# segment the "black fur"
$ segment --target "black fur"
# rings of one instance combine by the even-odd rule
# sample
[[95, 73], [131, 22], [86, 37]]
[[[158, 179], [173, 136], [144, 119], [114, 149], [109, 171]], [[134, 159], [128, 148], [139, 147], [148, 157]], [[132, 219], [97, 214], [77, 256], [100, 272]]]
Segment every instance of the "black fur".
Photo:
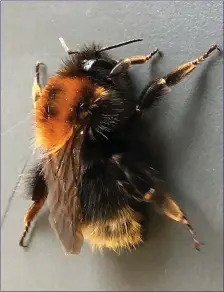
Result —
[[[142, 203], [138, 203], [146, 192], [152, 187], [152, 183], [151, 174], [148, 167], [142, 162], [137, 162], [130, 153], [133, 141], [133, 126], [139, 118], [136, 112], [136, 101], [133, 92], [133, 86], [131, 79], [127, 73], [108, 81], [108, 76], [112, 68], [111, 64], [117, 64], [105, 53], [96, 57], [94, 50], [87, 50], [79, 55], [77, 54], [72, 57], [72, 61], [67, 63], [67, 67], [72, 74], [67, 76], [74, 76], [75, 68], [73, 69], [74, 64], [82, 64], [82, 58], [86, 58], [97, 59], [89, 71], [82, 73], [87, 75], [93, 82], [109, 90], [110, 95], [110, 99], [98, 103], [98, 107], [92, 111], [92, 115], [85, 136], [81, 150], [81, 160], [83, 172], [81, 176], [79, 189], [81, 207], [85, 222], [93, 222], [96, 220], [106, 220], [115, 216], [120, 209], [129, 205], [137, 210]], [[116, 156], [113, 160], [114, 154], [120, 157], [116, 162]], [[102, 59], [106, 60], [103, 63]]]
[[35, 165], [29, 172], [29, 175], [27, 179], [27, 186], [28, 190], [27, 191], [33, 201], [38, 201], [47, 197], [47, 185], [42, 172], [42, 166], [43, 162], [41, 161]]

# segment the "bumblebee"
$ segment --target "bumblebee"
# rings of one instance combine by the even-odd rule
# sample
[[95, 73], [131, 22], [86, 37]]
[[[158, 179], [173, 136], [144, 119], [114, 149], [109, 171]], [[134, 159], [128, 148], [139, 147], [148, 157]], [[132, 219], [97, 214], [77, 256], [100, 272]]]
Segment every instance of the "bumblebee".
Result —
[[[44, 63], [37, 62], [33, 88], [34, 117], [36, 146], [42, 151], [42, 156], [30, 172], [29, 180], [27, 180], [27, 191], [33, 203], [25, 216], [25, 229], [19, 243], [21, 247], [25, 247], [24, 241], [32, 222], [46, 201], [49, 209], [49, 221], [61, 243], [66, 254], [79, 254], [84, 241], [87, 240], [93, 250], [102, 250], [106, 248], [117, 252], [134, 249], [144, 242], [144, 207], [151, 203], [162, 213], [172, 220], [182, 223], [188, 228], [194, 243], [195, 248], [199, 250], [202, 243], [198, 240], [192, 227], [185, 213], [171, 197], [162, 184], [159, 172], [153, 168], [151, 163], [143, 159], [135, 159], [132, 152], [135, 141], [134, 129], [141, 120], [142, 113], [153, 105], [158, 99], [170, 92], [172, 87], [181, 81], [196, 69], [215, 49], [220, 49], [214, 44], [201, 56], [176, 68], [163, 77], [148, 83], [136, 100], [134, 92], [134, 84], [130, 76], [130, 67], [148, 62], [154, 55], [162, 53], [157, 49], [145, 56], [133, 56], [118, 60], [109, 55], [108, 51], [115, 48], [143, 40], [137, 39], [106, 47], [96, 44], [85, 46], [80, 51], [73, 51], [69, 49], [61, 37], [60, 42], [68, 55], [63, 65], [54, 76], [50, 78], [43, 88], [40, 83], [40, 70]], [[139, 152], [143, 151], [139, 145]]]

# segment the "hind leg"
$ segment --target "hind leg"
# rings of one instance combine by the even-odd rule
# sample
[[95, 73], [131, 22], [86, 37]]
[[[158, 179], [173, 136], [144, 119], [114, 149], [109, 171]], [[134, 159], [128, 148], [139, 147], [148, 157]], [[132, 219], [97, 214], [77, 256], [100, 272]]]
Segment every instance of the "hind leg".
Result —
[[202, 244], [197, 238], [194, 230], [185, 213], [184, 212], [178, 205], [169, 195], [168, 193], [162, 191], [158, 191], [153, 189], [149, 189], [151, 190], [145, 194], [144, 197], [145, 202], [150, 202], [154, 203], [159, 212], [163, 213], [165, 215], [169, 218], [177, 222], [179, 222], [185, 225], [188, 229], [191, 235], [194, 245], [197, 250], [200, 250], [200, 247]]
[[35, 201], [32, 205], [28, 210], [24, 218], [24, 220], [25, 226], [24, 231], [21, 238], [19, 242], [19, 245], [22, 247], [26, 247], [28, 246], [24, 245], [24, 240], [29, 230], [31, 223], [34, 219], [42, 207], [45, 201], [45, 199], [42, 199], [38, 201]]
[[37, 165], [31, 172], [30, 180], [28, 182], [29, 193], [31, 197], [32, 201], [35, 201], [32, 205], [28, 210], [24, 218], [25, 228], [20, 240], [19, 243], [20, 246], [25, 247], [24, 242], [24, 240], [29, 230], [31, 224], [34, 219], [44, 204], [47, 196], [47, 187], [43, 175], [41, 171], [41, 165]]
[[165, 95], [171, 91], [171, 87], [177, 84], [183, 80], [194, 71], [201, 62], [205, 61], [214, 50], [220, 50], [216, 44], [210, 47], [207, 52], [202, 55], [196, 59], [190, 62], [188, 62], [179, 66], [170, 72], [170, 73], [156, 81], [151, 82], [150, 84], [145, 87], [140, 96], [140, 101], [138, 106], [137, 109], [139, 111], [143, 110], [147, 108], [159, 97]]

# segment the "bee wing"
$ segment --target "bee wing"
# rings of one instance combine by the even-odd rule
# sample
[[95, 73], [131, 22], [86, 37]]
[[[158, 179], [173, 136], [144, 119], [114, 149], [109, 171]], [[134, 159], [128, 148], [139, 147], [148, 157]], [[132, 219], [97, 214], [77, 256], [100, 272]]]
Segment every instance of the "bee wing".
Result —
[[74, 188], [67, 192], [64, 191], [61, 183], [59, 181], [53, 190], [48, 195], [47, 201], [50, 211], [49, 220], [52, 227], [55, 231], [57, 235], [63, 246], [64, 250], [66, 254], [77, 254], [80, 252], [83, 242], [83, 238], [80, 226], [80, 221], [79, 223], [77, 213], [79, 212], [78, 207], [76, 192]]
[[68, 142], [56, 156], [51, 157], [46, 164], [45, 173], [47, 177], [48, 187], [48, 192], [47, 201], [50, 213], [49, 218], [50, 223], [61, 243], [66, 254], [77, 254], [80, 252], [83, 242], [83, 236], [81, 230], [81, 212], [79, 202], [77, 183], [77, 179], [79, 168], [79, 151], [76, 149], [71, 150]]

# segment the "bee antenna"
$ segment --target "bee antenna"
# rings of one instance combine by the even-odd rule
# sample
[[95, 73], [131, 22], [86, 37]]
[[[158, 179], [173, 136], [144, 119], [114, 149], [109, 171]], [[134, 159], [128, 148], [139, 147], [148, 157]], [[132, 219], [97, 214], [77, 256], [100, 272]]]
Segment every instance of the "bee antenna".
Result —
[[62, 46], [66, 52], [67, 53], [70, 55], [71, 54], [75, 54], [80, 52], [78, 51], [73, 51], [69, 49], [64, 40], [61, 36], [59, 39], [59, 40]]
[[144, 39], [132, 39], [134, 40], [124, 41], [126, 42], [117, 43], [117, 44], [105, 47], [104, 47], [96, 52], [99, 52], [97, 53], [104, 51], [113, 49], [119, 47], [127, 45], [135, 42], [139, 42], [143, 40]]

